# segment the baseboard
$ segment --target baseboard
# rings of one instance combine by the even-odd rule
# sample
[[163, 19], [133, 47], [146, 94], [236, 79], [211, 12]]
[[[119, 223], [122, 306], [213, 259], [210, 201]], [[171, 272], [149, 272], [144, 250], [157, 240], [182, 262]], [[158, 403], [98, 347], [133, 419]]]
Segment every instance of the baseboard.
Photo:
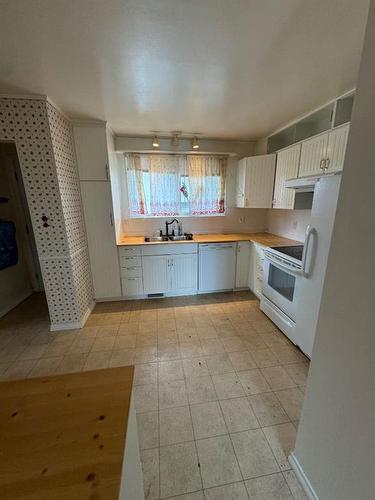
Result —
[[0, 318], [5, 315], [22, 302], [27, 298], [34, 293], [34, 290], [30, 289], [23, 292], [12, 300], [6, 307], [0, 310]]
[[315, 492], [310, 482], [304, 472], [300, 464], [294, 454], [294, 451], [289, 455], [288, 459], [301, 485], [309, 500], [319, 500], [318, 496]]
[[71, 330], [80, 329], [83, 327], [92, 311], [95, 305], [95, 304], [94, 300], [88, 307], [84, 315], [81, 320], [77, 322], [63, 323], [55, 323], [50, 325], [50, 331]]

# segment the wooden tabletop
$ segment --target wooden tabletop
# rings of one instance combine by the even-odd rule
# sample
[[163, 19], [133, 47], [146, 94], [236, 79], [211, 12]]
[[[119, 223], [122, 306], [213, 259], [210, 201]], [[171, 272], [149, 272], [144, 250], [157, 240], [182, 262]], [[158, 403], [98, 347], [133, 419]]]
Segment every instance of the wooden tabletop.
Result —
[[119, 494], [134, 367], [124, 367], [0, 383], [0, 495], [1, 499], [44, 500], [107, 500], [118, 499]]
[[118, 242], [118, 246], [149, 245], [169, 244], [190, 243], [214, 243], [225, 242], [248, 241], [252, 241], [267, 246], [284, 246], [301, 244], [301, 242], [265, 232], [260, 232], [258, 233], [235, 233], [225, 234], [221, 233], [209, 234], [193, 234], [193, 240], [172, 241], [168, 242], [163, 241], [159, 242], [145, 242], [143, 236], [130, 236], [122, 235]]

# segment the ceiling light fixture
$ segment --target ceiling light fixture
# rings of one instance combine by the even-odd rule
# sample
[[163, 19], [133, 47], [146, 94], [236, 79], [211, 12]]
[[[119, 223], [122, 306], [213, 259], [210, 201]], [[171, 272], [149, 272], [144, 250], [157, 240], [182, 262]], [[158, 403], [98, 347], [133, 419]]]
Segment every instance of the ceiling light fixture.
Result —
[[199, 149], [199, 145], [197, 137], [194, 137], [192, 143], [192, 148], [196, 150]]
[[155, 135], [153, 138], [152, 142], [152, 146], [155, 148], [159, 148], [160, 146], [159, 141], [157, 136]]

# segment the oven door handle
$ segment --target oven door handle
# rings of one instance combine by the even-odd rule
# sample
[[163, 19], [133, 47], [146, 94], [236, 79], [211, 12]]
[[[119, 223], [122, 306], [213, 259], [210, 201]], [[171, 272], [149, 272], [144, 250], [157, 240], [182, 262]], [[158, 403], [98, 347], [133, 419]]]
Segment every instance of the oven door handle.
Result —
[[292, 274], [299, 275], [301, 274], [301, 270], [283, 263], [276, 259], [272, 257], [269, 253], [265, 251], [265, 257], [268, 261], [272, 263], [276, 266], [288, 271], [292, 273]]
[[311, 258], [310, 261], [310, 265], [308, 270], [307, 268], [307, 259], [309, 254], [309, 250], [311, 239], [312, 236], [316, 236], [317, 232], [315, 228], [311, 226], [308, 226], [306, 230], [305, 241], [303, 250], [302, 261], [302, 265], [301, 272], [303, 276], [307, 278], [311, 273]]

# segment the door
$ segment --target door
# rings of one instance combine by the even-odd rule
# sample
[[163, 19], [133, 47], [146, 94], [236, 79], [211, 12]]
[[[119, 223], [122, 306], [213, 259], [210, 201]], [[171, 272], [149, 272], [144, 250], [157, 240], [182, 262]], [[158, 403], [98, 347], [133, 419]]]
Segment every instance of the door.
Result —
[[333, 130], [329, 133], [327, 149], [326, 154], [326, 163], [325, 165], [327, 173], [328, 172], [342, 171], [343, 167], [345, 156], [347, 142], [349, 131], [349, 124], [348, 124]]
[[299, 177], [302, 177], [322, 173], [323, 166], [322, 163], [326, 156], [327, 145], [328, 143], [328, 133], [325, 133], [318, 136], [303, 142], [301, 147], [301, 151], [299, 171]]
[[75, 126], [73, 131], [74, 135], [77, 160], [79, 175], [80, 180], [109, 180], [106, 127], [95, 127]]
[[229, 290], [234, 288], [235, 278], [235, 243], [229, 243], [227, 244], [203, 244], [199, 245], [199, 291], [208, 291]]
[[276, 154], [271, 154], [269, 155], [265, 155], [247, 158], [246, 174], [245, 207], [250, 208], [272, 208], [272, 199], [274, 182]]
[[298, 177], [299, 162], [301, 149], [301, 145], [299, 144], [279, 152], [277, 155], [275, 182], [274, 189], [273, 208], [282, 209], [293, 209], [294, 205], [295, 191], [292, 189], [288, 189], [284, 187], [285, 180]]
[[236, 275], [235, 288], [248, 288], [249, 278], [250, 254], [250, 242], [245, 241], [243, 242], [238, 242], [237, 245]]
[[169, 271], [171, 280], [170, 285], [171, 291], [180, 292], [197, 291], [197, 276], [198, 272], [197, 265], [197, 254], [181, 254], [169, 257], [170, 263]]
[[153, 256], [142, 256], [143, 278], [144, 294], [152, 294], [165, 293], [170, 290], [170, 282], [169, 276], [170, 262], [172, 258], [171, 256], [161, 255], [157, 255]]
[[243, 159], [242, 159], [238, 162], [237, 179], [236, 204], [237, 208], [244, 208], [245, 204], [245, 184], [246, 162], [246, 158]]
[[120, 269], [113, 222], [112, 207], [111, 188], [109, 182], [101, 182], [89, 181], [80, 183], [89, 251], [90, 262], [94, 289], [94, 297], [98, 299], [116, 297], [121, 297]]

